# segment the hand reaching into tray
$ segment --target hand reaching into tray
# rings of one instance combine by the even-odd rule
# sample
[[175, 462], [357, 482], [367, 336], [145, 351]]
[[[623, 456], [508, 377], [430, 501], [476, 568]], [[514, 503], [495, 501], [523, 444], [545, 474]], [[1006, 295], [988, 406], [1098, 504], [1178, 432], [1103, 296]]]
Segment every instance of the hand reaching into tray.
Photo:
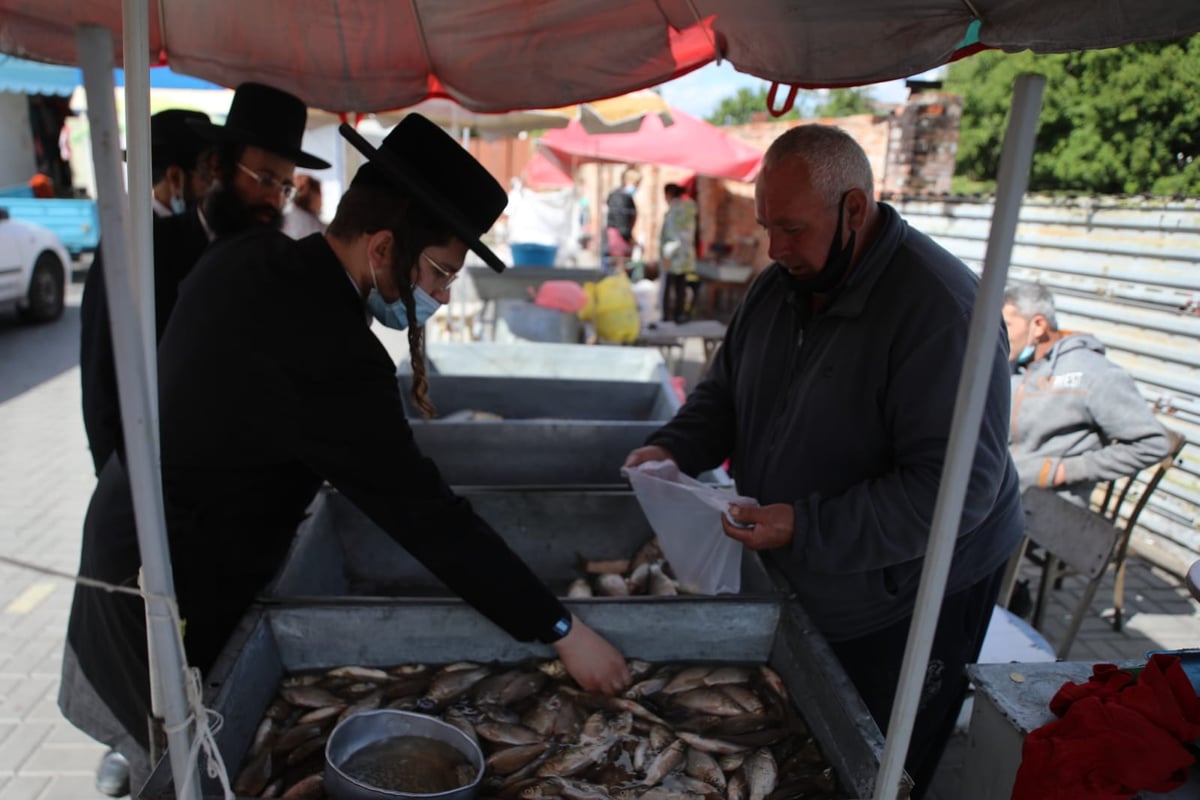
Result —
[[675, 461], [674, 457], [669, 451], [662, 447], [658, 446], [644, 446], [631, 451], [628, 455], [623, 465], [625, 468], [631, 468], [643, 463], [651, 461]]
[[625, 690], [632, 681], [624, 658], [615, 647], [573, 615], [571, 630], [564, 637], [553, 644], [567, 672], [583, 689], [608, 694], [617, 694]]

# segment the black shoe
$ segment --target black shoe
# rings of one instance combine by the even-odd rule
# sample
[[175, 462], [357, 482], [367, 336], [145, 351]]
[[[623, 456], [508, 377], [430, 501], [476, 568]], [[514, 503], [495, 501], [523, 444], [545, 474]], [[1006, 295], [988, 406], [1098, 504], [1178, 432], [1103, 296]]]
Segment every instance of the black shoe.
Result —
[[124, 797], [130, 794], [130, 775], [129, 764], [126, 758], [115, 750], [109, 750], [103, 757], [96, 771], [95, 784], [97, 791], [109, 797]]

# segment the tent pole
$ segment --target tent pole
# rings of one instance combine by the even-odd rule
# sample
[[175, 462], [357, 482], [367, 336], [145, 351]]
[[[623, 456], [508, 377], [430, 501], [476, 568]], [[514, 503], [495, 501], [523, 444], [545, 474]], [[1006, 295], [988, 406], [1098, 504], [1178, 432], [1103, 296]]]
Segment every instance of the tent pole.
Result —
[[[173, 733], [167, 735], [176, 790], [184, 784], [192, 733], [183, 725], [189, 714], [178, 633], [164, 598], [175, 596], [165, 533], [164, 512], [158, 463], [157, 429], [150, 421], [152, 386], [156, 385], [155, 375], [148, 375], [143, 346], [144, 329], [136, 314], [129, 277], [129, 203], [123, 187], [113, 80], [113, 36], [107, 28], [83, 24], [76, 29], [77, 46], [88, 99], [91, 139], [98, 190], [98, 205], [103, 233], [101, 247], [108, 267], [104, 289], [111, 311], [112, 331], [128, 469], [143, 570], [147, 606], [149, 648], [157, 653], [156, 663], [162, 665], [163, 715]], [[200, 800], [200, 787], [193, 768], [189, 792], [179, 800]]]
[[[126, 167], [130, 202], [130, 248], [134, 293], [145, 332], [156, 331], [156, 316], [152, 248], [151, 157], [149, 75], [149, 54], [146, 44], [149, 40], [149, 11], [145, 2], [125, 2], [123, 24], [125, 88]], [[155, 375], [156, 353], [156, 336], [143, 336], [143, 350], [149, 375]], [[150, 394], [149, 418], [157, 430], [157, 392]]]
[[888, 733], [875, 786], [875, 800], [889, 800], [897, 795], [943, 597], [975, 451], [995, 353], [995, 340], [1000, 323], [1005, 284], [1023, 196], [1027, 187], [1045, 78], [1025, 73], [1017, 78], [998, 174], [996, 204], [984, 262], [981, 284], [976, 299], [957, 393], [948, 446], [933, 519], [932, 528], [896, 696], [888, 726]]

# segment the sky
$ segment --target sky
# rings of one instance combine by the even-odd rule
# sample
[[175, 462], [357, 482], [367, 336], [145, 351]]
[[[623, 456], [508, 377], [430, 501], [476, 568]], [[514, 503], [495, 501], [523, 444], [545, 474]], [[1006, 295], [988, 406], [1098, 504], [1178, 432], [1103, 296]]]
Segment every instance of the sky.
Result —
[[[662, 94], [669, 104], [693, 116], [703, 118], [712, 112], [722, 99], [735, 95], [740, 88], [755, 90], [760, 87], [769, 88], [770, 82], [753, 76], [738, 72], [726, 61], [720, 65], [710, 64], [685, 76], [661, 85]], [[867, 86], [872, 96], [882, 101], [896, 103], [903, 102], [908, 94], [902, 79]], [[786, 89], [781, 88], [779, 95], [780, 102], [786, 95]], [[932, 72], [916, 77], [927, 78], [935, 77]]]

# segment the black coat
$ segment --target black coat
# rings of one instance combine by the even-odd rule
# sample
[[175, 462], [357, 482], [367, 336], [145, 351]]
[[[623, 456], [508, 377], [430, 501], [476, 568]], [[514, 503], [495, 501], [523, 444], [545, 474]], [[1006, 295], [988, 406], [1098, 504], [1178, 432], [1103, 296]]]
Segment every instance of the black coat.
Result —
[[633, 197], [623, 187], [614, 190], [608, 195], [606, 227], [615, 228], [626, 242], [633, 243], [633, 231], [637, 218], [637, 208]]
[[[207, 670], [253, 599], [279, 568], [299, 522], [324, 479], [331, 483], [464, 599], [519, 640], [549, 639], [566, 610], [495, 532], [446, 486], [433, 462], [419, 452], [404, 414], [393, 362], [369, 328], [358, 291], [321, 235], [294, 242], [278, 232], [259, 230], [216, 242], [186, 280], [160, 348], [160, 412], [163, 484], [176, 592], [186, 625], [185, 642], [191, 664]], [[147, 707], [144, 618], [128, 609], [132, 604], [101, 590], [77, 588], [67, 637], [87, 678], [135, 736]], [[132, 582], [138, 565], [134, 528], [129, 522], [129, 489], [118, 459], [103, 471], [85, 523], [81, 573], [117, 583]]]
[[[112, 453], [123, 451], [123, 439], [109, 313], [104, 284], [104, 268], [101, 250], [97, 250], [87, 274], [81, 305], [81, 336], [80, 359], [83, 414], [86, 433], [97, 477]], [[187, 213], [169, 217], [155, 217], [153, 227], [153, 253], [157, 341], [161, 339], [176, 300], [179, 285], [202, 255], [209, 242], [195, 209]]]

